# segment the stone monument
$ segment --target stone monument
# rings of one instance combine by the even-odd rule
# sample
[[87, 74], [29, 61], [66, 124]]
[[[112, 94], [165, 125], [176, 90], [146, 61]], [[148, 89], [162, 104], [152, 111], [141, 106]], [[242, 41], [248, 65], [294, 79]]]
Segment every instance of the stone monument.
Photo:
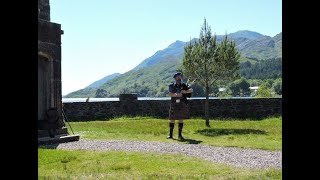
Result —
[[61, 87], [61, 35], [64, 33], [61, 29], [61, 25], [56, 23], [50, 22], [50, 7], [49, 0], [38, 0], [38, 143], [56, 143], [80, 140], [78, 135], [71, 135], [68, 133], [63, 114]]

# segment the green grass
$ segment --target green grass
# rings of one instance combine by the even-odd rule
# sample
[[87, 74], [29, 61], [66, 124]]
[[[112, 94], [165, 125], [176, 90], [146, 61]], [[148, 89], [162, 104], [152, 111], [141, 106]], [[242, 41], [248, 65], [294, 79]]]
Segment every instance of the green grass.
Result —
[[[158, 119], [147, 117], [136, 117], [132, 118], [126, 117], [117, 118], [107, 121], [71, 122], [71, 126], [77, 135], [78, 133], [81, 139], [107, 139], [130, 140], [153, 141], [198, 144], [206, 144], [216, 146], [222, 146], [235, 147], [250, 148], [270, 150], [282, 150], [282, 117], [267, 118], [259, 121], [245, 120], [210, 120], [211, 128], [206, 128], [204, 120], [200, 119], [190, 119], [184, 121], [183, 135], [187, 140], [180, 142], [176, 140], [166, 139], [169, 129], [168, 124], [168, 120], [164, 119]], [[174, 132], [174, 138], [177, 138], [178, 130], [178, 122], [176, 121]]]
[[88, 180], [93, 179], [174, 179], [257, 179], [281, 179], [282, 171], [275, 169], [242, 169], [214, 163], [196, 158], [178, 154], [165, 154], [147, 153], [127, 152], [117, 151], [97, 152], [93, 151], [69, 150], [44, 149], [38, 148], [38, 179], [84, 179]]

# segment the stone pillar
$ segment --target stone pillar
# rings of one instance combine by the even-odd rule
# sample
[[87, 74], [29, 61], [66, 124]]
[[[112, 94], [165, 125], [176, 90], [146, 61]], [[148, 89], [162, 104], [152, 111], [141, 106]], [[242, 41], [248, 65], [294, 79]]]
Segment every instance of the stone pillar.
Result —
[[62, 108], [61, 79], [61, 36], [63, 32], [60, 24], [50, 22], [50, 9], [49, 0], [38, 0], [39, 15], [38, 16], [38, 143], [59, 142], [63, 142], [79, 140], [79, 136], [75, 135], [69, 135], [65, 124]]
[[137, 112], [139, 104], [137, 98], [137, 94], [133, 93], [134, 94], [120, 94], [119, 98], [120, 102], [121, 109], [119, 113], [122, 115], [129, 115], [133, 116], [137, 115]]
[[50, 21], [50, 7], [49, 0], [38, 0], [38, 18], [41, 19], [48, 21]]
[[123, 102], [126, 101], [126, 102], [135, 101], [137, 100], [137, 94], [133, 93], [134, 94], [120, 94], [119, 99], [119, 100]]

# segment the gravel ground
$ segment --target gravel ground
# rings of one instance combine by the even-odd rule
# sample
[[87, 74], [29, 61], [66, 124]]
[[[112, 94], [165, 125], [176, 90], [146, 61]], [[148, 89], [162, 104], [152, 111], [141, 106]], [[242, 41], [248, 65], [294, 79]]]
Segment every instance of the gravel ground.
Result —
[[162, 142], [140, 141], [116, 140], [85, 140], [81, 139], [81, 140], [73, 142], [64, 143], [56, 145], [45, 145], [49, 148], [66, 149], [71, 149], [94, 150], [98, 151], [119, 150], [127, 151], [146, 152], [169, 153], [180, 153], [218, 163], [224, 163], [232, 166], [244, 168], [266, 168], [271, 167], [279, 169], [283, 168], [282, 167], [282, 151], [272, 151], [253, 149], [248, 149], [228, 147], [217, 147], [205, 145], [193, 144], [186, 144], [170, 143]]

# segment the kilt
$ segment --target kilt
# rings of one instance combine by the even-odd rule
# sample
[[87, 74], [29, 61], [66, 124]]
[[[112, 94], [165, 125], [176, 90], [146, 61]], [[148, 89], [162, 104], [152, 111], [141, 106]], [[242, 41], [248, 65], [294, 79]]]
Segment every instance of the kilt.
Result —
[[183, 101], [182, 101], [179, 103], [171, 102], [170, 104], [169, 115], [169, 119], [172, 120], [189, 119], [189, 108], [188, 104], [187, 104]]

